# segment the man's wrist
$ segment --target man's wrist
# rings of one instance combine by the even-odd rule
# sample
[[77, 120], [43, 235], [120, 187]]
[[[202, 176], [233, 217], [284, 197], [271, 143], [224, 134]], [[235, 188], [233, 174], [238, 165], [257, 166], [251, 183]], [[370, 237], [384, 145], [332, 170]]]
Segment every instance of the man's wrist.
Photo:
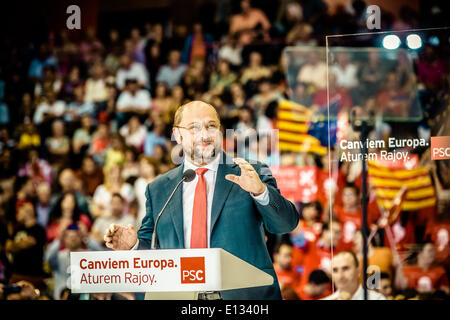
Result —
[[137, 250], [137, 249], [139, 245], [139, 240], [137, 237], [136, 242], [132, 247], [130, 250]]
[[251, 193], [252, 195], [256, 197], [259, 196], [265, 192], [267, 187], [264, 183], [262, 183], [262, 187], [260, 192], [255, 193]]

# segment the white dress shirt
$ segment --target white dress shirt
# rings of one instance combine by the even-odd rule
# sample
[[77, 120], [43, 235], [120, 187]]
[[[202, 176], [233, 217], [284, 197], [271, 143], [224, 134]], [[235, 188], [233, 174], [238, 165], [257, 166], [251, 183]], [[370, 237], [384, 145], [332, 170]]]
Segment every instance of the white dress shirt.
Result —
[[[219, 154], [215, 159], [208, 164], [202, 167], [198, 167], [185, 158], [183, 172], [189, 169], [195, 170], [199, 168], [207, 168], [208, 170], [204, 174], [207, 192], [207, 243], [210, 248], [211, 223], [211, 212], [217, 173], [219, 164], [221, 158]], [[190, 248], [192, 222], [193, 206], [196, 186], [199, 178], [197, 174], [195, 179], [190, 182], [183, 182], [182, 191], [183, 219], [184, 242], [185, 248]], [[268, 205], [270, 200], [267, 186], [265, 190], [261, 195], [257, 196], [251, 195], [255, 200], [262, 205]], [[137, 249], [139, 243], [139, 239], [134, 247], [131, 249]]]
[[66, 109], [66, 105], [65, 102], [61, 100], [57, 100], [51, 105], [50, 106], [47, 102], [41, 103], [41, 104], [37, 106], [36, 110], [33, 116], [33, 122], [38, 125], [42, 123], [44, 119], [44, 114], [47, 113], [51, 113], [58, 117], [62, 116]]
[[138, 83], [144, 84], [144, 87], [148, 88], [149, 80], [149, 76], [145, 66], [141, 63], [137, 62], [133, 62], [129, 68], [130, 69], [119, 68], [116, 75], [116, 86], [121, 90], [125, 89], [125, 84], [127, 79], [137, 79]]
[[[372, 290], [368, 290], [368, 300], [386, 300], [385, 296], [382, 294]], [[353, 295], [351, 300], [364, 300], [364, 291], [362, 285], [360, 284], [357, 290]], [[322, 299], [323, 300], [335, 300], [339, 297], [340, 293], [338, 289], [337, 291], [330, 295]]]
[[116, 104], [116, 108], [118, 112], [122, 112], [125, 108], [132, 107], [137, 108], [143, 110], [149, 110], [151, 107], [151, 96], [148, 91], [144, 89], [140, 89], [133, 95], [127, 90], [122, 92], [119, 96]]

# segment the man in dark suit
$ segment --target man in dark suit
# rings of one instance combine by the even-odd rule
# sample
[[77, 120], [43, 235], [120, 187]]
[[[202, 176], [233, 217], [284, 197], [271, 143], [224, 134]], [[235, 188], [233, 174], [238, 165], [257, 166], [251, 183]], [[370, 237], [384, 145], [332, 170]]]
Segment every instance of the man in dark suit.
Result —
[[146, 203], [147, 213], [138, 232], [131, 226], [111, 225], [104, 237], [107, 247], [117, 250], [142, 249], [149, 249], [156, 218], [168, 198], [170, 193], [181, 179], [184, 171], [188, 169], [196, 170], [196, 178], [190, 182], [184, 182], [175, 194], [159, 221], [158, 228], [159, 247], [163, 249], [176, 248], [222, 248], [273, 276], [275, 282], [270, 286], [221, 291], [222, 299], [281, 299], [280, 290], [272, 263], [265, 244], [264, 226], [270, 233], [288, 233], [297, 226], [299, 218], [294, 204], [282, 197], [268, 167], [259, 162], [253, 165], [240, 158], [231, 158], [222, 151], [222, 139], [220, 131], [220, 119], [214, 107], [201, 101], [193, 101], [180, 107], [175, 114], [173, 133], [177, 142], [182, 145], [184, 157], [183, 164], [161, 176], [148, 185], [146, 191]]

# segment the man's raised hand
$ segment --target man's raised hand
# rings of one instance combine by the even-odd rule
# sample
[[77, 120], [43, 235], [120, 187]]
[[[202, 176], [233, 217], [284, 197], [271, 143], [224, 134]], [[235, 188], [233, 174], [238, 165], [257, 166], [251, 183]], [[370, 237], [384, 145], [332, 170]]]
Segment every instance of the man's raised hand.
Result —
[[254, 168], [248, 162], [241, 158], [234, 158], [233, 161], [240, 167], [241, 171], [241, 175], [239, 176], [231, 174], [226, 175], [225, 178], [226, 179], [233, 182], [237, 184], [246, 191], [251, 193], [255, 196], [261, 195], [265, 191], [267, 187], [260, 179], [258, 174]]

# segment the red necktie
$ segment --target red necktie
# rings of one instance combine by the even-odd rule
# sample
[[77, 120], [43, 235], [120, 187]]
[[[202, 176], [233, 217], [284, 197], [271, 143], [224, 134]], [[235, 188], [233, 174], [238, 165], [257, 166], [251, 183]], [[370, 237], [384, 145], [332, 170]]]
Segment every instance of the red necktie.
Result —
[[190, 248], [207, 248], [207, 202], [206, 183], [205, 179], [203, 175], [209, 169], [203, 168], [199, 168], [195, 170], [195, 171], [199, 178], [196, 186], [194, 198], [192, 221], [191, 234], [191, 239]]

